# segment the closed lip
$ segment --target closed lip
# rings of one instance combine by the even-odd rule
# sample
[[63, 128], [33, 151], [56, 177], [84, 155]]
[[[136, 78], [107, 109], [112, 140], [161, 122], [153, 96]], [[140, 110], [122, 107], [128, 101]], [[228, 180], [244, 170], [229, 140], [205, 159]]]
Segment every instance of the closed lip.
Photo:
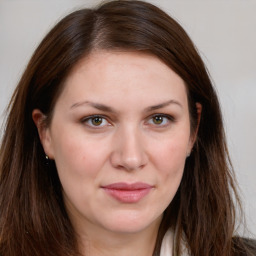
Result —
[[115, 183], [107, 185], [102, 187], [107, 194], [116, 200], [122, 203], [136, 203], [143, 199], [143, 198], [147, 196], [154, 187], [155, 186], [153, 186], [149, 184], [140, 182], [132, 183], [128, 184], [128, 183], [121, 182], [119, 183]]
[[137, 190], [153, 188], [153, 186], [149, 184], [141, 182], [131, 183], [119, 182], [121, 183], [115, 183], [104, 186], [101, 187], [104, 188], [109, 189], [122, 190]]

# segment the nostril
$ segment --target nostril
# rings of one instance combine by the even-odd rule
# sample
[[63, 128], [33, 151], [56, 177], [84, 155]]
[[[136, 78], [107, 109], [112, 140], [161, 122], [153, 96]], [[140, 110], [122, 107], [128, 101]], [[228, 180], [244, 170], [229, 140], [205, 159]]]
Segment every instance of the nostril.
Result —
[[147, 157], [144, 151], [143, 150], [139, 151], [133, 151], [132, 153], [128, 154], [128, 152], [124, 152], [116, 150], [116, 151], [112, 153], [111, 158], [111, 164], [116, 168], [122, 170], [122, 169], [125, 170], [130, 171], [142, 169], [147, 163]]

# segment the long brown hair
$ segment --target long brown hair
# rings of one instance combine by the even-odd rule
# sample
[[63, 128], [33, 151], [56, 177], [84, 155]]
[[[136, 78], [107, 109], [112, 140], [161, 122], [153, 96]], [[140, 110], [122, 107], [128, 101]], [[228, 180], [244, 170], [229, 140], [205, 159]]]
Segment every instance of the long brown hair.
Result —
[[33, 109], [40, 109], [46, 116], [49, 125], [55, 103], [63, 87], [64, 80], [76, 64], [93, 50], [101, 49], [108, 50], [126, 50], [147, 52], [156, 56], [163, 61], [185, 81], [188, 95], [191, 125], [193, 132], [197, 123], [196, 102], [200, 102], [203, 108], [197, 139], [191, 155], [187, 160], [182, 181], [175, 197], [165, 212], [159, 231], [154, 253], [155, 256], [159, 255], [162, 238], [168, 228], [175, 225], [177, 238], [176, 242], [177, 256], [180, 252], [180, 243], [183, 238], [193, 256], [229, 256], [235, 250], [232, 241], [235, 225], [235, 209], [232, 196], [239, 202], [237, 195], [225, 140], [221, 114], [217, 97], [204, 64], [187, 34], [179, 24], [160, 9], [146, 2], [121, 0], [108, 2], [95, 9], [83, 9], [70, 14], [58, 23], [47, 35], [36, 50], [29, 63], [12, 97], [0, 152], [0, 254], [6, 256], [27, 256], [44, 255], [65, 256], [78, 255], [76, 237], [75, 233], [65, 210], [60, 183], [54, 162], [46, 162], [36, 127], [31, 118]]

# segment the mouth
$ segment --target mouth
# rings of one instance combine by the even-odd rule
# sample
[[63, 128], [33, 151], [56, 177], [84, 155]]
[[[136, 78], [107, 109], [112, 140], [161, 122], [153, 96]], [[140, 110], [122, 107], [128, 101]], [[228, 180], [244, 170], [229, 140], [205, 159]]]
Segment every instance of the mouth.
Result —
[[141, 183], [141, 182], [129, 184], [120, 182], [122, 183], [115, 183], [100, 187], [107, 193], [107, 194], [116, 200], [123, 203], [136, 203], [143, 199], [143, 198], [147, 196], [154, 187], [155, 186], [150, 185], [146, 183]]

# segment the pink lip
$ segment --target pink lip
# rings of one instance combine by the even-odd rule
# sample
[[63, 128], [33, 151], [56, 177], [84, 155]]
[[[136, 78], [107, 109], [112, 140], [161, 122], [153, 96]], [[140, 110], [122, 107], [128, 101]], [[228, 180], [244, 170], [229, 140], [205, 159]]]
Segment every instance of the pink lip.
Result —
[[136, 183], [129, 184], [125, 183], [115, 183], [108, 185], [102, 187], [108, 195], [112, 196], [112, 197], [121, 202], [126, 203], [135, 203], [139, 201], [147, 195], [153, 188], [153, 186], [145, 183], [141, 183], [140, 182]]

